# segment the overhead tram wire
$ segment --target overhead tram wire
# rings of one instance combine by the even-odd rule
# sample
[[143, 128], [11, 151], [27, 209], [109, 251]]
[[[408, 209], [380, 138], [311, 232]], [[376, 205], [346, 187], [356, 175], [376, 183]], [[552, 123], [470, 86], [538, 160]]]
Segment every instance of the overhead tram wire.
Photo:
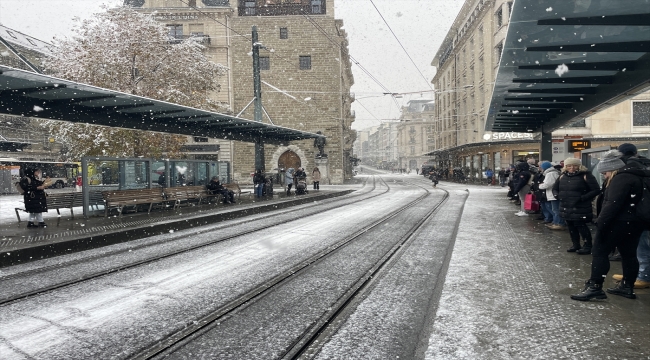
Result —
[[[367, 76], [381, 87], [385, 92], [385, 94], [394, 94], [373, 75], [351, 55], [348, 50], [348, 55], [351, 61], [361, 69]], [[335, 40], [318, 24], [309, 16], [303, 12], [303, 16], [320, 32], [333, 44], [338, 48], [342, 49], [343, 45]], [[401, 111], [401, 108], [397, 102], [393, 95], [392, 98], [398, 110]]]
[[407, 56], [418, 72], [422, 77], [424, 79], [428, 86], [432, 91], [434, 90], [430, 82], [422, 73], [408, 52], [403, 45], [390, 26], [382, 14], [373, 1], [374, 0], [370, 0], [371, 3], [381, 18], [387, 26], [389, 30], [397, 41]]

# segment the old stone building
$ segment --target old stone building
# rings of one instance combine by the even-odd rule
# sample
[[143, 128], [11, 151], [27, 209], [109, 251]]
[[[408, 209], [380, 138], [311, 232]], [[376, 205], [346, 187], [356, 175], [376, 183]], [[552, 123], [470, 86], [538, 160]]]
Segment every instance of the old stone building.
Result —
[[[540, 148], [540, 135], [536, 133], [494, 133], [485, 131], [485, 121], [498, 69], [513, 2], [505, 0], [466, 0], [431, 64], [437, 71], [432, 81], [435, 86], [435, 137], [434, 150], [427, 153], [439, 166], [446, 169], [461, 168], [474, 179], [483, 178], [485, 168], [499, 169], [520, 160], [531, 158], [539, 160]], [[544, 159], [555, 161], [571, 156], [581, 156], [577, 153], [568, 152], [565, 139], [576, 139], [589, 140], [592, 148], [608, 148], [624, 142], [638, 143], [641, 153], [648, 150], [648, 135], [650, 131], [650, 96], [646, 93], [618, 104], [584, 119], [579, 119], [553, 132], [553, 159]]]
[[[259, 41], [264, 47], [260, 53], [263, 107], [266, 111], [263, 121], [286, 127], [312, 132], [320, 131], [328, 138], [324, 151], [327, 157], [316, 158], [317, 151], [312, 140], [295, 142], [281, 146], [265, 145], [265, 167], [267, 172], [276, 172], [289, 167], [304, 167], [309, 174], [314, 166], [320, 166], [326, 183], [338, 184], [351, 177], [352, 171], [349, 160], [356, 134], [350, 129], [354, 118], [349, 107], [354, 100], [349, 91], [353, 81], [347, 46], [346, 34], [342, 29], [343, 22], [334, 18], [334, 1], [304, 0], [291, 2], [271, 0], [259, 1], [197, 0], [128, 0], [124, 2], [147, 12], [155, 12], [155, 17], [169, 27], [171, 35], [179, 38], [192, 36], [205, 38], [206, 51], [212, 56], [212, 60], [228, 66], [230, 70], [227, 84], [223, 84], [219, 100], [229, 103], [233, 113], [249, 119], [254, 119], [252, 106], [244, 110], [253, 98], [253, 79], [251, 30], [254, 25], [258, 28]], [[231, 155], [227, 157], [220, 150], [218, 159], [232, 161], [234, 180], [244, 183], [250, 182], [254, 166], [254, 144], [234, 142], [229, 144]], [[219, 143], [222, 149], [226, 146]]]
[[403, 108], [397, 128], [398, 134], [398, 168], [416, 171], [425, 163], [430, 158], [424, 154], [435, 150], [434, 145], [434, 137], [433, 128], [435, 113], [435, 108], [433, 100], [429, 99], [418, 99], [409, 101], [407, 106]]

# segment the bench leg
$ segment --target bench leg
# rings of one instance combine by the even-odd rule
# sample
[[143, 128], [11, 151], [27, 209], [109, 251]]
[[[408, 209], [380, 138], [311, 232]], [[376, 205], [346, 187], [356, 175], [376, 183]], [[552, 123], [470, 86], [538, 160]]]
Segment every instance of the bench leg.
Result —
[[71, 215], [71, 217], [74, 218], [74, 213], [72, 208], [70, 209]]
[[58, 215], [60, 216], [60, 212], [58, 208], [56, 210]]
[[153, 204], [154, 203], [150, 203], [149, 209], [148, 210], [149, 215], [150, 214]]
[[19, 222], [21, 222], [21, 219], [19, 214], [19, 210], [17, 207], [15, 210], [18, 221]]

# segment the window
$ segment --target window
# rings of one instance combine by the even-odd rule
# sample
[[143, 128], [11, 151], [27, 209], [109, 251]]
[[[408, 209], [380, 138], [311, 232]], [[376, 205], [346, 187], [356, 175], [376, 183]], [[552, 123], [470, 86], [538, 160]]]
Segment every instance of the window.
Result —
[[570, 123], [563, 127], [575, 128], [586, 127], [586, 119], [584, 118], [577, 120]]
[[260, 70], [270, 70], [270, 58], [268, 57], [261, 57], [260, 56], [259, 61]]
[[500, 28], [503, 24], [503, 10], [501, 6], [497, 12], [496, 12], [495, 16], [496, 18], [497, 28]]
[[311, 0], [312, 12], [312, 14], [320, 14], [321, 12], [322, 1], [320, 0]]
[[188, 7], [196, 7], [196, 0], [188, 0]]
[[410, 148], [410, 153], [411, 155], [415, 155], [415, 148], [416, 147], [412, 146]]
[[256, 7], [255, 9], [256, 4], [255, 1], [246, 1], [245, 4], [245, 15], [255, 15], [256, 13]]
[[310, 70], [312, 66], [311, 63], [311, 56], [299, 56], [300, 71], [301, 70]]
[[507, 3], [508, 7], [508, 14], [511, 15], [512, 13], [513, 2], [511, 1]]
[[632, 116], [633, 118], [633, 126], [650, 126], [650, 102], [633, 102]]
[[288, 28], [280, 28], [280, 39], [288, 39]]
[[178, 39], [182, 39], [183, 31], [183, 25], [167, 25], [168, 31], [168, 33], [171, 38]]
[[496, 59], [497, 65], [500, 61], [503, 49], [503, 42], [501, 42], [495, 47]]
[[208, 138], [206, 137], [196, 137], [195, 135], [194, 140], [194, 142], [202, 143], [206, 143], [208, 142]]

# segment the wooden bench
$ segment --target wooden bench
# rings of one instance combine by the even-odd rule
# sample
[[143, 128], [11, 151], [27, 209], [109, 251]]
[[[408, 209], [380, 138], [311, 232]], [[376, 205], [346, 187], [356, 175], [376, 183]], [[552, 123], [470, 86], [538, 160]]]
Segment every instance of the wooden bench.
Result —
[[162, 188], [156, 188], [152, 189], [115, 190], [101, 192], [105, 205], [105, 217], [108, 216], [109, 209], [113, 208], [117, 208], [120, 216], [122, 215], [124, 209], [129, 206], [133, 206], [137, 208], [138, 205], [149, 204], [148, 212], [150, 213], [153, 205], [163, 203], [167, 201], [163, 194]]
[[172, 187], [163, 189], [164, 195], [167, 201], [174, 201], [174, 209], [182, 205], [182, 202], [187, 202], [188, 204], [195, 200], [200, 204], [204, 196], [207, 196], [206, 186], [181, 186], [179, 187]]
[[224, 184], [224, 187], [229, 190], [233, 191], [234, 194], [237, 195], [238, 200], [240, 199], [241, 195], [242, 194], [246, 194], [250, 195], [254, 192], [249, 190], [244, 191], [243, 192], [238, 184], [239, 183], [233, 182], [234, 183]]
[[[60, 209], [70, 209], [71, 217], [74, 218], [74, 207], [83, 207], [83, 193], [79, 192], [72, 192], [66, 193], [47, 194], [47, 204], [48, 210], [56, 210], [58, 215], [60, 215]], [[96, 192], [90, 192], [90, 206], [98, 209], [98, 205], [104, 204], [100, 193]], [[14, 208], [19, 222], [21, 222], [19, 211], [27, 211], [22, 208]]]

